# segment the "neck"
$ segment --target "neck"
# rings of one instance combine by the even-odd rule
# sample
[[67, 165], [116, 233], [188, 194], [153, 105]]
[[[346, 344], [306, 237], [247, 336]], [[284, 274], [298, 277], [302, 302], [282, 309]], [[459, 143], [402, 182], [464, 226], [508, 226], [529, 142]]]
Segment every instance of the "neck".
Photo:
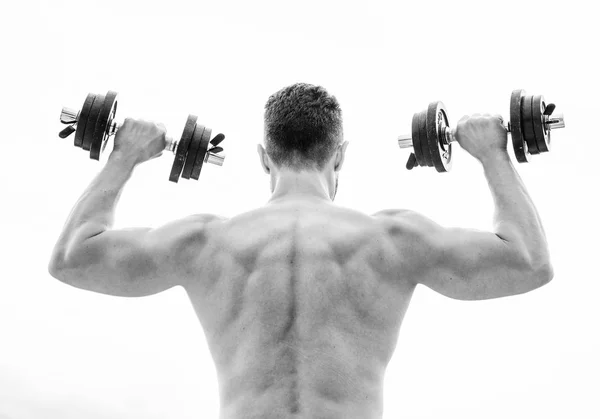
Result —
[[268, 203], [284, 199], [297, 198], [319, 201], [326, 201], [330, 202], [334, 199], [331, 193], [331, 182], [324, 173], [312, 171], [295, 172], [291, 171], [280, 171], [272, 177], [271, 182], [272, 195]]

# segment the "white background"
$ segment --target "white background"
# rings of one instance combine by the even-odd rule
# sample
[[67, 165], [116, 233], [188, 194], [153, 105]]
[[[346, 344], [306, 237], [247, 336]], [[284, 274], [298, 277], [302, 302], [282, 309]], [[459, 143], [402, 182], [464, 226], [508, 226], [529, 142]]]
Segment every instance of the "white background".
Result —
[[165, 156], [139, 167], [124, 191], [117, 213], [117, 227], [155, 226], [194, 212], [231, 216], [265, 203], [269, 196], [268, 178], [260, 168], [255, 148], [262, 139], [263, 106], [270, 94], [291, 83], [302, 82], [322, 85], [340, 101], [345, 117], [345, 137], [350, 143], [336, 203], [369, 213], [386, 208], [412, 208], [445, 225], [491, 229], [493, 205], [480, 165], [463, 150], [456, 151], [452, 173], [439, 174], [432, 169], [404, 170], [408, 152], [397, 149], [396, 136], [410, 130], [412, 114], [425, 108], [430, 101], [443, 100], [454, 123], [464, 114], [479, 112], [502, 113], [508, 119], [510, 91], [519, 87], [555, 102], [565, 115], [567, 129], [555, 132], [552, 151], [517, 167], [541, 215], [550, 245], [556, 278], [544, 288], [519, 296], [479, 302], [454, 301], [419, 286], [408, 311], [385, 383], [385, 418], [599, 418], [600, 360], [597, 194], [598, 176], [598, 13], [583, 1], [429, 2], [273, 1], [62, 1], [4, 2], [0, 13], [2, 153], [0, 163], [2, 190], [2, 273], [0, 281], [0, 419], [58, 418], [217, 418], [218, 402], [216, 375], [200, 326], [182, 289], [176, 288], [151, 297], [132, 299], [105, 296], [72, 288], [51, 278], [46, 268], [53, 245], [72, 206], [102, 165], [57, 136], [61, 106], [80, 107], [87, 93], [120, 92], [119, 115], [162, 121], [177, 138], [189, 113], [199, 114], [199, 122], [226, 134], [226, 165], [206, 167], [199, 182], [183, 181], [176, 185], [167, 181], [172, 159]]

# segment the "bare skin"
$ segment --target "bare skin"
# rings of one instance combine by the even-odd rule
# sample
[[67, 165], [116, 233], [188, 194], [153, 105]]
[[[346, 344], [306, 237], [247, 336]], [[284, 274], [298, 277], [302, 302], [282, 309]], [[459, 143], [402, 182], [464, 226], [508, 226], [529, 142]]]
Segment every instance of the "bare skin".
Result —
[[[482, 162], [496, 205], [495, 232], [443, 227], [410, 210], [386, 210], [370, 216], [332, 204], [347, 142], [341, 145], [323, 172], [294, 172], [277, 168], [259, 145], [260, 162], [271, 178], [272, 197], [266, 206], [230, 219], [209, 215], [195, 215], [157, 229], [112, 230], [112, 218], [121, 190], [137, 164], [159, 155], [164, 145], [164, 127], [128, 120], [118, 135], [115, 149], [104, 169], [75, 206], [56, 245], [49, 268], [53, 276], [70, 285], [97, 292], [130, 297], [150, 295], [178, 285], [185, 287], [205, 333], [218, 373], [222, 419], [255, 418], [381, 418], [383, 412], [383, 381], [386, 368], [394, 351], [400, 327], [416, 285], [423, 284], [451, 298], [470, 300], [502, 297], [528, 292], [550, 281], [553, 276], [543, 229], [535, 208], [506, 153], [506, 133], [503, 140], [495, 117], [475, 117], [462, 119], [458, 127], [459, 143]], [[480, 147], [484, 137], [488, 147]]]

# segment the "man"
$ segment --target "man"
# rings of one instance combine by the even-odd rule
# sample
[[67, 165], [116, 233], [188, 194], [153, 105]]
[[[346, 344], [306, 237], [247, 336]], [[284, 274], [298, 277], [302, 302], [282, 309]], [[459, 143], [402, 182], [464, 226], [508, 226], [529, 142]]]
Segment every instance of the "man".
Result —
[[371, 216], [333, 204], [347, 145], [343, 140], [341, 111], [337, 100], [321, 87], [297, 83], [270, 96], [265, 109], [265, 146], [257, 146], [262, 167], [270, 177], [272, 196], [265, 206], [229, 219], [211, 215], [194, 215], [156, 229], [112, 230], [114, 210], [122, 189], [137, 165], [159, 155], [165, 146], [164, 126], [127, 119], [115, 138], [115, 148], [102, 172], [96, 177], [72, 211], [52, 255], [49, 270], [53, 276], [72, 286], [112, 295], [132, 297], [150, 295], [178, 285], [186, 289], [204, 330], [219, 375], [221, 418], [381, 418], [383, 408], [382, 389], [385, 370], [395, 347], [400, 326], [416, 285], [421, 283], [450, 298], [465, 300], [488, 299], [524, 293], [548, 283], [553, 275], [546, 240], [539, 216], [507, 153], [507, 135], [498, 116], [463, 117], [457, 127], [458, 143], [481, 163], [495, 201], [494, 232], [443, 227], [410, 210], [384, 210]]

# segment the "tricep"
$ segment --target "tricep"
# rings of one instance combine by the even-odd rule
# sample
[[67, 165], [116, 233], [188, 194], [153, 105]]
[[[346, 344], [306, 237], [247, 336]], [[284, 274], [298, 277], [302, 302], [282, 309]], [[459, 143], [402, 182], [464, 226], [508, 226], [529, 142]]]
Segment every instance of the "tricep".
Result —
[[386, 213], [385, 217], [392, 217], [386, 221], [392, 225], [391, 232], [396, 245], [404, 249], [403, 253], [409, 252], [411, 263], [418, 265], [415, 270], [415, 283], [420, 283], [448, 297], [463, 300], [478, 300], [496, 298], [525, 293], [541, 286], [550, 281], [552, 274], [550, 264], [538, 264], [516, 245], [501, 238], [495, 233], [463, 228], [445, 228], [420, 214], [410, 211], [402, 211], [395, 214]]

